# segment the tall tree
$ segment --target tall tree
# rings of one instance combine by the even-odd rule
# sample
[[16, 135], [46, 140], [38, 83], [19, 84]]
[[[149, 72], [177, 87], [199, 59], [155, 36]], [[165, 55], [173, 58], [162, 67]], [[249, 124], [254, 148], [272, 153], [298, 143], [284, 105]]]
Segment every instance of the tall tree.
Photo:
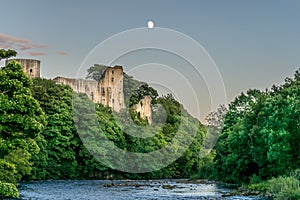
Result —
[[41, 79], [37, 78], [33, 80], [34, 83], [32, 89], [33, 95], [39, 102], [47, 117], [47, 125], [41, 134], [41, 138], [39, 138], [39, 145], [43, 148], [39, 155], [35, 156], [32, 161], [34, 162], [33, 171], [30, 178], [35, 179], [42, 179], [49, 178], [53, 179], [66, 178], [74, 178], [77, 176], [76, 171], [77, 165], [75, 149], [76, 149], [78, 144], [75, 140], [76, 132], [74, 125], [72, 113], [72, 90], [69, 86], [56, 84], [51, 80]]
[[149, 86], [147, 85], [149, 84], [144, 83], [135, 90], [133, 92], [130, 97], [130, 106], [131, 106], [138, 103], [138, 102], [146, 96], [150, 96], [152, 100], [151, 103], [154, 104], [158, 96], [158, 92], [153, 88]]
[[109, 66], [97, 64], [94, 64], [94, 66], [92, 66], [87, 70], [88, 74], [86, 77], [86, 78], [91, 79], [96, 81], [100, 81], [103, 75], [103, 74], [105, 71]]
[[[39, 104], [32, 96], [30, 89], [32, 82], [28, 76], [23, 71], [20, 64], [14, 61], [9, 63], [4, 67], [0, 69], [0, 172], [0, 182], [7, 182], [14, 183], [22, 178], [22, 176], [29, 173], [31, 169], [31, 164], [29, 161], [31, 155], [35, 155], [39, 152], [39, 148], [36, 143], [35, 139], [43, 129], [45, 124], [45, 115]], [[1, 190], [0, 195], [3, 194]]]

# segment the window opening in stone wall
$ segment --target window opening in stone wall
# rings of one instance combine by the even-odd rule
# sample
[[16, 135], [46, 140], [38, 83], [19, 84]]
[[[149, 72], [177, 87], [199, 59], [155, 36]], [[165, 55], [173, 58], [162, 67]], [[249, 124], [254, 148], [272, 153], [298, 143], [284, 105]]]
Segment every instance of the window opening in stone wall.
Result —
[[34, 72], [32, 71], [34, 70], [30, 69], [30, 73]]
[[111, 81], [112, 82], [114, 82], [114, 78], [112, 76]]
[[87, 85], [85, 85], [85, 91], [89, 91], [89, 86]]
[[93, 102], [94, 99], [94, 95], [92, 91], [90, 97]]
[[108, 98], [111, 99], [112, 99], [112, 92], [110, 86], [108, 89]]

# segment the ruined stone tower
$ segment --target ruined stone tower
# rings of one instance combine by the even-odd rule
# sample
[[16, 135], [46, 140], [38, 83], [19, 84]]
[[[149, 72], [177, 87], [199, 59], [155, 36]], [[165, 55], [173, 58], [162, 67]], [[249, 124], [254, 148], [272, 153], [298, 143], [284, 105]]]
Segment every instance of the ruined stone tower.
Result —
[[113, 110], [118, 111], [123, 108], [125, 107], [124, 104], [123, 83], [123, 70], [122, 66], [117, 66], [113, 67], [107, 67], [102, 76], [102, 78], [99, 82], [99, 87], [100, 97], [98, 101], [102, 104], [109, 107], [113, 108]]
[[7, 64], [11, 61], [16, 61], [20, 63], [24, 72], [31, 78], [39, 78], [40, 76], [40, 60], [31, 59], [17, 58], [13, 58], [15, 59], [10, 59], [6, 61], [6, 65]]
[[147, 95], [136, 104], [133, 107], [135, 111], [135, 112], [139, 113], [141, 119], [145, 119], [147, 120], [149, 125], [153, 124], [152, 123], [152, 114], [151, 103], [152, 99], [151, 97]]
[[120, 109], [125, 108], [124, 102], [123, 83], [123, 70], [122, 66], [117, 66], [113, 67], [108, 67], [105, 69], [99, 82], [94, 80], [78, 79], [59, 77], [52, 79], [57, 83], [69, 85], [75, 92], [85, 93], [93, 102], [102, 104], [105, 106], [111, 107], [113, 110], [118, 112]]

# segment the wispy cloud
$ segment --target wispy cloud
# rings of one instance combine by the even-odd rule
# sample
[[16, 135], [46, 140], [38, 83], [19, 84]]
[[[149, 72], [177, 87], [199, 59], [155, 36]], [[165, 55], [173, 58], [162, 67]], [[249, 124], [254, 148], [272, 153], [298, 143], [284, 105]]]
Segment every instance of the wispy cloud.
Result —
[[62, 55], [66, 56], [70, 54], [68, 52], [60, 51], [61, 52], [56, 52], [57, 55]]
[[16, 38], [16, 37], [0, 33], [0, 48], [20, 50], [27, 50], [39, 48], [47, 48], [48, 46], [49, 45], [41, 44], [36, 44], [29, 40], [21, 38]]
[[47, 55], [47, 53], [45, 52], [29, 52], [28, 54], [31, 56], [38, 56]]

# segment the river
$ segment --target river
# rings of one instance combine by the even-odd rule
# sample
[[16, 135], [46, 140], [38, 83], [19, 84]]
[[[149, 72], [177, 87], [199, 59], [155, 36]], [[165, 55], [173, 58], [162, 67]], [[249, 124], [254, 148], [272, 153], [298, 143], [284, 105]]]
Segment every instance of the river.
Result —
[[19, 186], [20, 198], [22, 200], [141, 200], [159, 200], [163, 199], [170, 200], [192, 200], [196, 199], [211, 200], [257, 200], [263, 198], [253, 197], [234, 196], [232, 197], [222, 197], [222, 194], [230, 192], [230, 190], [214, 184], [198, 184], [175, 180], [131, 181], [133, 180], [116, 180], [112, 181], [108, 180], [63, 180], [59, 181], [55, 180], [56, 181], [39, 181], [21, 182]]

